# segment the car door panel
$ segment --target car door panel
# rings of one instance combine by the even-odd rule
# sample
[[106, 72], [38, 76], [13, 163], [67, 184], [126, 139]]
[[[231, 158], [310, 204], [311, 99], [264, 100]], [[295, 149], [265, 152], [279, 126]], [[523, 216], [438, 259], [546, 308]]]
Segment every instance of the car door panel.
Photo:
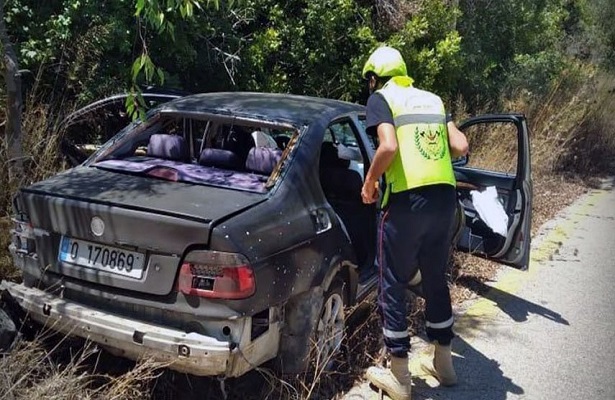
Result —
[[[488, 135], [492, 126], [509, 125], [517, 136], [517, 146], [516, 169], [515, 173], [505, 173], [467, 165], [456, 164], [454, 168], [457, 181], [458, 198], [463, 210], [464, 216], [461, 230], [458, 234], [457, 249], [521, 269], [527, 268], [529, 261], [531, 217], [531, 202], [532, 190], [529, 147], [529, 134], [525, 117], [517, 114], [504, 114], [502, 115], [488, 115], [472, 118], [459, 126], [462, 131], [477, 127], [481, 134]], [[481, 191], [492, 186], [496, 188], [497, 198], [508, 217], [506, 236], [499, 235], [492, 230], [478, 212], [472, 200], [472, 190]], [[472, 140], [469, 147], [472, 153]]]
[[456, 167], [454, 172], [457, 183], [464, 183], [474, 185], [475, 187], [484, 188], [490, 186], [495, 186], [498, 188], [508, 189], [509, 191], [514, 189], [515, 181], [514, 176], [512, 176], [490, 171], [478, 170], [462, 167]]

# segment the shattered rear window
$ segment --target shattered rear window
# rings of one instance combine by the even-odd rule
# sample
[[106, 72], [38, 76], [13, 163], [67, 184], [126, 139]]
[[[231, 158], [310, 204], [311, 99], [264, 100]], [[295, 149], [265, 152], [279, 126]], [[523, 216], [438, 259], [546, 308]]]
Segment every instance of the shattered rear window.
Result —
[[202, 114], [198, 115], [167, 112], [148, 116], [147, 122], [136, 124], [121, 132], [93, 156], [89, 165], [95, 167], [122, 173], [137, 174], [159, 179], [222, 187], [263, 193], [268, 191], [278, 180], [298, 135], [298, 129], [287, 124], [277, 124], [269, 122], [225, 116]]

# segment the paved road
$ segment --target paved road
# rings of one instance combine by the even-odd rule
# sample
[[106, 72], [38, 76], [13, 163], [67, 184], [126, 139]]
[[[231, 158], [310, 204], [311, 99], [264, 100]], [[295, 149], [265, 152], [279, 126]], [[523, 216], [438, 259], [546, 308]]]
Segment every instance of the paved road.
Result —
[[[615, 191], [607, 184], [604, 190], [596, 190], [583, 197], [543, 229], [533, 242], [532, 259], [529, 273], [504, 268], [485, 297], [472, 303], [459, 312], [457, 319], [458, 338], [452, 348], [456, 354], [455, 363], [461, 383], [455, 388], [439, 388], [434, 380], [418, 373], [418, 368], [413, 368], [413, 399], [497, 400], [510, 399], [602, 399], [615, 400]], [[345, 399], [378, 398], [364, 386], [348, 394]]]

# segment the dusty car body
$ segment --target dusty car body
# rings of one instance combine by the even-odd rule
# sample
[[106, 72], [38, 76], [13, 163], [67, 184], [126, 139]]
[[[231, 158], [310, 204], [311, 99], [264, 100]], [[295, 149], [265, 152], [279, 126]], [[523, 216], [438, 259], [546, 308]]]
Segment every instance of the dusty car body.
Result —
[[[360, 188], [376, 147], [363, 128], [364, 108], [356, 104], [301, 96], [255, 93], [210, 93], [177, 98], [150, 111], [145, 121], [128, 125], [82, 164], [44, 181], [22, 188], [14, 202], [13, 259], [24, 276], [21, 284], [2, 282], [2, 286], [32, 318], [60, 331], [90, 339], [118, 354], [134, 359], [148, 355], [171, 363], [170, 368], [198, 375], [235, 377], [271, 359], [287, 373], [304, 369], [313, 338], [322, 357], [337, 351], [344, 335], [344, 308], [365, 297], [376, 285], [375, 260], [377, 207], [361, 203]], [[464, 126], [504, 121], [516, 126], [519, 146], [518, 168], [515, 176], [470, 168], [461, 161], [455, 167], [460, 186], [459, 248], [521, 268], [528, 267], [531, 188], [528, 130], [523, 115], [491, 115], [469, 120]], [[509, 219], [508, 237], [496, 239], [480, 224], [468, 196], [470, 188], [496, 186]]]

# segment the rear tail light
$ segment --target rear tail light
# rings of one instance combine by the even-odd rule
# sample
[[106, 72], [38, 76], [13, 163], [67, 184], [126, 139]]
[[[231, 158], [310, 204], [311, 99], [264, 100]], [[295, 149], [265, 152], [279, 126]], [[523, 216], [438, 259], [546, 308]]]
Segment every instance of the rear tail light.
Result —
[[189, 253], [181, 267], [178, 282], [178, 290], [187, 295], [209, 298], [230, 299], [241, 299], [249, 297], [255, 293], [255, 280], [253, 270], [243, 255], [210, 251], [195, 251]]

